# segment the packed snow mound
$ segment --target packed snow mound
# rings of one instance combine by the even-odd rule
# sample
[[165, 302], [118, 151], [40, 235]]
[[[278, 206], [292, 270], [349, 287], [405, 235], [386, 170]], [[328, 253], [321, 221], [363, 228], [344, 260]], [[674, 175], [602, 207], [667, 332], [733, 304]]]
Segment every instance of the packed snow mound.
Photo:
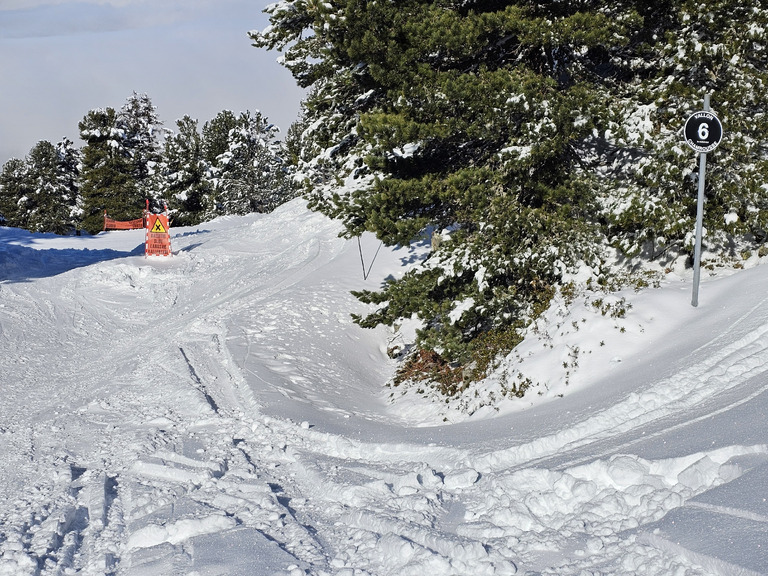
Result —
[[[386, 352], [404, 336], [385, 329], [363, 330], [351, 322], [350, 313], [367, 311], [349, 291], [377, 287], [389, 276], [399, 276], [425, 256], [426, 246], [386, 250], [372, 237], [348, 241], [338, 237], [341, 228], [296, 200], [267, 215], [222, 218], [193, 228], [171, 229], [173, 257], [143, 257], [143, 230], [65, 238], [0, 228], [0, 576], [29, 574], [375, 576], [433, 573], [446, 575], [581, 574], [768, 574], [768, 431], [768, 309], [764, 292], [768, 268], [760, 266], [703, 282], [698, 309], [690, 306], [690, 281], [671, 274], [655, 289], [558, 301], [493, 375], [468, 395], [449, 404], [386, 386], [398, 364]], [[504, 396], [505, 377], [520, 372], [538, 383], [521, 399]]]

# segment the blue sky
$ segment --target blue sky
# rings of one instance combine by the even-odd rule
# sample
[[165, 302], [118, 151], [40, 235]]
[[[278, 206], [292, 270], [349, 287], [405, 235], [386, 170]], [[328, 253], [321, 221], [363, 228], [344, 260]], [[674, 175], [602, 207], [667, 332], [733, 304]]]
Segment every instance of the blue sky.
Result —
[[224, 109], [260, 111], [285, 133], [297, 116], [303, 92], [295, 84], [289, 72], [275, 62], [280, 54], [252, 47], [247, 32], [269, 25], [263, 9], [270, 1], [257, 0], [0, 0], [0, 165], [12, 157], [24, 157], [39, 140], [59, 141], [66, 136], [81, 147], [77, 124], [90, 109], [110, 106], [118, 109], [134, 91], [148, 94], [166, 128], [175, 128], [175, 121], [187, 113], [202, 124]]

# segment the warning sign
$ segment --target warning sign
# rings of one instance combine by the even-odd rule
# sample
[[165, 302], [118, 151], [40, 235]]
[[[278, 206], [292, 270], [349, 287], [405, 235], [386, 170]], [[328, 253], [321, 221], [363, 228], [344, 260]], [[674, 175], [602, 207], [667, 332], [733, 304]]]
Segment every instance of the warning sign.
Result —
[[152, 233], [157, 233], [164, 234], [168, 233], [168, 232], [167, 228], [163, 225], [161, 218], [157, 218], [155, 219], [155, 223], [153, 226], [151, 230]]
[[147, 222], [145, 246], [145, 255], [148, 256], [152, 255], [165, 256], [171, 255], [171, 249], [168, 216], [165, 214], [149, 214], [147, 218]]

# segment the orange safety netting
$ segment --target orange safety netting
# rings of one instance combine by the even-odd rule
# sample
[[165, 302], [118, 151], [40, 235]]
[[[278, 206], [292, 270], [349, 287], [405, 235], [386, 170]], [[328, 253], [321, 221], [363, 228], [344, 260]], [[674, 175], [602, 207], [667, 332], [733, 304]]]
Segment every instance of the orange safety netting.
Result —
[[108, 217], [105, 210], [104, 217], [104, 231], [109, 230], [123, 230], [140, 229], [145, 227], [145, 218], [136, 219], [127, 221], [120, 221], [112, 219]]

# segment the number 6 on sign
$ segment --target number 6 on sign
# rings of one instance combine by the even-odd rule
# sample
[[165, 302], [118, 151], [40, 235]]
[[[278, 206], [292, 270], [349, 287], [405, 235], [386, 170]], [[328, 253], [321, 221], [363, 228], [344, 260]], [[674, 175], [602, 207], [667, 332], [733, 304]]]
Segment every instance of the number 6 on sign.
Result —
[[698, 131], [698, 135], [700, 140], [707, 140], [709, 136], [709, 126], [707, 123], [703, 123], [699, 125]]

